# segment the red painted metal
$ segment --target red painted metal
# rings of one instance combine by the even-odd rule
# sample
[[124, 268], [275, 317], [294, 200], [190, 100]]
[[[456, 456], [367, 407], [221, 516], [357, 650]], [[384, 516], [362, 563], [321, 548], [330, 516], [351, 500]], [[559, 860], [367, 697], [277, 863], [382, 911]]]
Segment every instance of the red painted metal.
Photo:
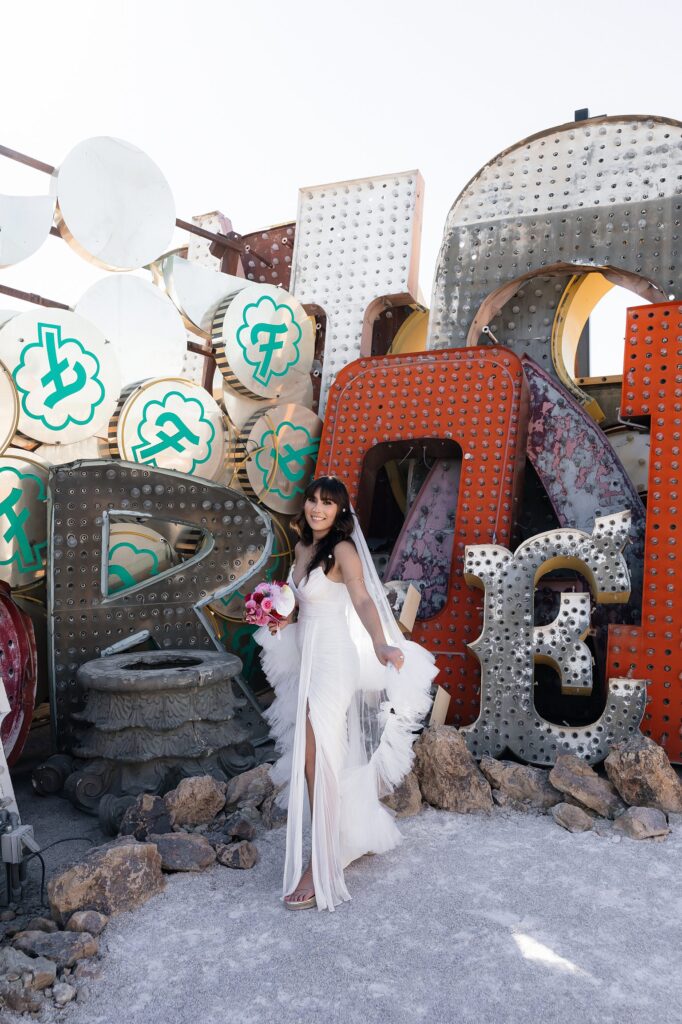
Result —
[[37, 684], [37, 653], [33, 625], [28, 615], [15, 605], [7, 589], [3, 587], [0, 591], [0, 671], [5, 687], [11, 710], [3, 721], [0, 735], [8, 763], [11, 767], [21, 754], [30, 728], [35, 703]]
[[628, 309], [624, 369], [622, 416], [650, 418], [651, 438], [644, 562], [642, 627], [622, 627], [614, 632], [609, 651], [609, 674], [649, 680], [648, 699], [642, 730], [665, 748], [671, 760], [682, 761], [682, 576], [681, 525], [679, 506], [682, 488], [681, 448], [682, 398], [682, 306], [674, 302]]
[[466, 585], [463, 578], [463, 552], [466, 544], [495, 543], [509, 545], [517, 508], [518, 490], [525, 453], [527, 402], [526, 384], [519, 358], [506, 349], [485, 347], [359, 359], [340, 371], [330, 391], [318, 463], [318, 472], [336, 474], [344, 480], [363, 522], [371, 504], [360, 492], [364, 464], [375, 448], [388, 442], [417, 442], [434, 439], [457, 441], [463, 453], [459, 494], [451, 500], [456, 509], [453, 552], [446, 605], [437, 615], [416, 625], [412, 638], [434, 652], [441, 672], [439, 682], [451, 693], [450, 720], [461, 725], [476, 719], [479, 711], [479, 669], [465, 646], [479, 635], [482, 619], [482, 594]]

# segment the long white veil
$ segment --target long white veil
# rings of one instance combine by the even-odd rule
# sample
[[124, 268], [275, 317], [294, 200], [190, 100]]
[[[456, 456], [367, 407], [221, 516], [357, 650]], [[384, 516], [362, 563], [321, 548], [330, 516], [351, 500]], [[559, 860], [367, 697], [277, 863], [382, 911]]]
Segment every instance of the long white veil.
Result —
[[349, 770], [357, 769], [356, 784], [366, 784], [368, 771], [374, 774], [379, 795], [390, 793], [402, 780], [411, 767], [413, 759], [412, 745], [432, 702], [430, 686], [438, 671], [433, 655], [418, 645], [405, 639], [397, 624], [356, 516], [353, 511], [355, 525], [351, 538], [361, 559], [365, 586], [377, 609], [387, 644], [400, 648], [405, 658], [401, 669], [380, 665], [369, 636], [351, 605], [349, 613], [351, 635], [358, 652], [361, 667], [358, 685], [348, 710]]

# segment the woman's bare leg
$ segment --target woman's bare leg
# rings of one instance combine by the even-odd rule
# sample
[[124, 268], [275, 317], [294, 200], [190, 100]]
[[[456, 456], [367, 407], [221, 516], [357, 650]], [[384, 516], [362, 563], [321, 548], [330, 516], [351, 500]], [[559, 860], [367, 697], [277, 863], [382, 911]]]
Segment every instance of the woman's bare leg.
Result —
[[[314, 803], [314, 788], [316, 753], [316, 747], [314, 731], [310, 720], [309, 709], [306, 718], [305, 775], [307, 784], [312, 819]], [[287, 899], [288, 902], [300, 902], [308, 899], [314, 895], [311, 860], [302, 876], [296, 889]]]

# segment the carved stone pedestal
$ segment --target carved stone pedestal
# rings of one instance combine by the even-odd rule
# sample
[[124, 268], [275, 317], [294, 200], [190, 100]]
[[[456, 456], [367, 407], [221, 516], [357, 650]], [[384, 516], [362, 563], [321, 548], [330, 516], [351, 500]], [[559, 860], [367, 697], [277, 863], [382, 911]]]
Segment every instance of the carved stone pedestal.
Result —
[[34, 788], [43, 793], [63, 792], [78, 809], [100, 816], [103, 827], [114, 830], [134, 797], [143, 792], [162, 794], [175, 786], [182, 777], [210, 774], [223, 781], [255, 765], [256, 755], [243, 727], [234, 718], [244, 701], [235, 695], [232, 683], [243, 667], [234, 654], [181, 650], [129, 653], [90, 661], [79, 668], [78, 681], [87, 695], [85, 709], [73, 716], [77, 736], [72, 764], [62, 755], [54, 755], [34, 771]]

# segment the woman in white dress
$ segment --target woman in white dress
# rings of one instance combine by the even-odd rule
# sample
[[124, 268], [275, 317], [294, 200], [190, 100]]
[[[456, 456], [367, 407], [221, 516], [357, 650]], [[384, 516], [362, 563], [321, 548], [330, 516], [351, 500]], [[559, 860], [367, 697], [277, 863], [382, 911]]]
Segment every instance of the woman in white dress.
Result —
[[[351, 507], [345, 485], [335, 477], [321, 477], [307, 487], [303, 511], [293, 525], [300, 537], [289, 579], [297, 601], [296, 612], [282, 624], [258, 630], [254, 637], [263, 646], [262, 664], [276, 697], [266, 713], [280, 758], [270, 771], [275, 784], [285, 784], [277, 799], [288, 809], [283, 898], [288, 909], [332, 909], [351, 898], [345, 885], [344, 867], [365, 853], [384, 853], [402, 840], [393, 815], [379, 800], [401, 782], [413, 762], [412, 747], [418, 728], [431, 704], [430, 687], [437, 672], [432, 654], [401, 636]], [[311, 858], [303, 871], [303, 823], [311, 815]]]

